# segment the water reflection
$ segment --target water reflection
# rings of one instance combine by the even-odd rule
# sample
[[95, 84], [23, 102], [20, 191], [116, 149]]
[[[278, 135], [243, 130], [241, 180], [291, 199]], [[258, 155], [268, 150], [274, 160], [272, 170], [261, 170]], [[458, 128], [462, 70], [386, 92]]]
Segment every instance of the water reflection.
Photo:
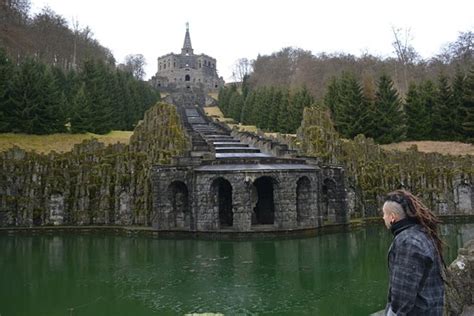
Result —
[[[0, 314], [71, 315], [111, 314], [118, 315], [169, 315], [210, 311], [237, 314], [275, 314], [366, 315], [383, 307], [386, 293], [386, 252], [391, 240], [390, 234], [380, 225], [347, 233], [342, 233], [302, 239], [245, 241], [161, 240], [156, 239], [98, 235], [0, 236]], [[474, 238], [474, 224], [442, 226], [442, 236], [450, 246], [445, 255], [448, 263], [456, 257], [457, 248], [468, 240]]]

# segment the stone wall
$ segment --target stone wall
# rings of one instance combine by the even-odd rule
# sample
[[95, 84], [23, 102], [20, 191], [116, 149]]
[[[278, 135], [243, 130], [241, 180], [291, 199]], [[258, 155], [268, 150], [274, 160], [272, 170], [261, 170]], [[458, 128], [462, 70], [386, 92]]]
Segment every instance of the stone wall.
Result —
[[88, 141], [75, 146], [71, 152], [60, 154], [54, 152], [46, 155], [29, 152], [16, 148], [0, 153], [0, 226], [69, 225], [149, 225], [151, 221], [151, 188], [149, 179], [151, 166], [156, 163], [169, 163], [172, 156], [182, 154], [188, 146], [174, 106], [160, 104], [151, 108], [145, 115], [144, 119], [135, 130], [129, 145], [118, 144], [106, 146], [96, 140]]
[[346, 182], [351, 199], [348, 203], [352, 217], [363, 217], [378, 216], [381, 204], [386, 193], [399, 188], [404, 188], [422, 196], [434, 212], [441, 215], [474, 214], [473, 208], [474, 200], [474, 157], [469, 155], [463, 156], [453, 156], [434, 153], [421, 153], [414, 147], [405, 152], [395, 151], [385, 151], [371, 139], [359, 134], [354, 140], [346, 140], [339, 137], [332, 124], [328, 111], [322, 107], [313, 107], [305, 110], [303, 121], [296, 140], [292, 144], [299, 143], [303, 154], [314, 157], [323, 162], [344, 165], [346, 172]]

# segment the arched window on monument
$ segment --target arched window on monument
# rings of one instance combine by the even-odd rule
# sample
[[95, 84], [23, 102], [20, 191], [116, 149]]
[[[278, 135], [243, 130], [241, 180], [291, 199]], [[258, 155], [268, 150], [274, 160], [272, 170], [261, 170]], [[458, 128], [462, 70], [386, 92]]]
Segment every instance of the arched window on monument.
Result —
[[190, 75], [186, 75], [185, 77], [185, 81], [190, 81]]

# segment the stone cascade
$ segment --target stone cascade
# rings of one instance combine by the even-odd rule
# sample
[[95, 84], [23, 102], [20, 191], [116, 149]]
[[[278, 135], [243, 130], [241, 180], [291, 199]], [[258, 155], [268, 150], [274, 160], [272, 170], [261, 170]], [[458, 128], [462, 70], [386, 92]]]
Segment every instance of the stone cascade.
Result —
[[289, 155], [285, 157], [274, 155], [272, 151], [262, 151], [257, 142], [252, 144], [234, 133], [228, 127], [214, 122], [206, 116], [203, 110], [204, 102], [198, 102], [192, 89], [169, 95], [167, 100], [176, 106], [181, 117], [181, 121], [192, 144], [185, 157], [175, 157], [173, 165], [155, 165], [152, 171], [153, 208], [154, 218], [151, 223], [155, 229], [165, 231], [230, 232], [251, 232], [311, 229], [330, 223], [347, 223], [344, 171], [341, 167], [319, 166], [316, 161], [309, 161]]
[[230, 132], [223, 129], [219, 126], [210, 122], [195, 108], [187, 108], [185, 111], [186, 119], [193, 133], [197, 132], [201, 137], [209, 146], [210, 150], [214, 153], [216, 159], [235, 158], [254, 158], [271, 157], [271, 155], [263, 153], [259, 148], [253, 147], [246, 143], [241, 142], [241, 140], [233, 137]]

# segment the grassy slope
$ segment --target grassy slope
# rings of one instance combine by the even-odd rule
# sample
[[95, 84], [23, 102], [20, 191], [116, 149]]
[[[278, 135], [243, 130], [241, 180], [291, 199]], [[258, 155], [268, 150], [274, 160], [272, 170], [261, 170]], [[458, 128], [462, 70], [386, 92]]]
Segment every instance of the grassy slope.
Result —
[[107, 145], [119, 142], [121, 143], [128, 144], [132, 131], [112, 131], [111, 133], [104, 135], [98, 135], [90, 133], [84, 134], [62, 134], [40, 135], [33, 135], [8, 133], [0, 134], [0, 151], [4, 151], [14, 146], [17, 146], [31, 152], [33, 150], [39, 153], [47, 153], [51, 151], [62, 152], [66, 152], [71, 150], [75, 144], [77, 144], [87, 139], [95, 138]]
[[[98, 135], [89, 133], [85, 134], [55, 134], [42, 136], [36, 135], [14, 134], [8, 133], [4, 134], [0, 134], [0, 151], [4, 151], [16, 145], [28, 151], [33, 150], [40, 153], [47, 153], [51, 151], [62, 152], [70, 151], [74, 145], [80, 143], [86, 139], [96, 138], [100, 141], [106, 144], [121, 143], [128, 144], [132, 132], [126, 131], [114, 131], [105, 135]], [[397, 150], [404, 151], [416, 144], [419, 152], [437, 152], [442, 154], [463, 155], [467, 154], [474, 155], [474, 145], [465, 143], [455, 142], [419, 141], [411, 141], [385, 145], [381, 147], [387, 150]], [[226, 122], [231, 127], [238, 124], [232, 124], [233, 119], [225, 118], [218, 107], [204, 107], [206, 114], [217, 119], [222, 122]], [[237, 125], [240, 130], [254, 132], [258, 129], [254, 126]], [[266, 133], [269, 137], [272, 133]]]
[[474, 155], [474, 145], [458, 142], [427, 141], [406, 141], [408, 142], [403, 142], [385, 145], [382, 145], [382, 148], [389, 150], [397, 150], [404, 151], [414, 145], [418, 146], [418, 151], [423, 152], [435, 152], [443, 154], [460, 155]]
[[[474, 155], [474, 145], [465, 143], [455, 142], [426, 141], [425, 141], [412, 141], [408, 142], [403, 142], [385, 145], [381, 147], [386, 150], [396, 150], [405, 151], [413, 145], [417, 145], [419, 152], [435, 152], [443, 154], [462, 155], [468, 154], [469, 155]], [[246, 126], [244, 125], [232, 124], [233, 120], [228, 118], [225, 118], [218, 107], [206, 107], [205, 109], [206, 114], [217, 119], [222, 122], [228, 122], [227, 124], [231, 127], [238, 125], [239, 129], [245, 131], [255, 132], [258, 129], [254, 126]], [[271, 137], [272, 133], [265, 133], [267, 135]]]

